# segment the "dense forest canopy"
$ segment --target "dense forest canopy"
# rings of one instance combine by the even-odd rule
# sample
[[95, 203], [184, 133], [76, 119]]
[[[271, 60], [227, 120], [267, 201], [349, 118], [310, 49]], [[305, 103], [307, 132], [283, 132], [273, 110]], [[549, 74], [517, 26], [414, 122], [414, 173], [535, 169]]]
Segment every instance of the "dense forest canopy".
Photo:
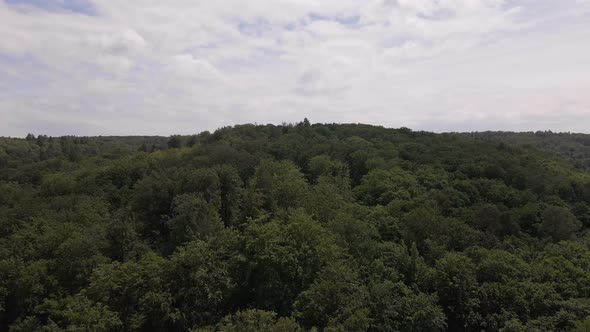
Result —
[[498, 133], [437, 134], [364, 125], [311, 124], [306, 121], [292, 125], [239, 125], [191, 136], [153, 137], [53, 137], [28, 135], [26, 139], [0, 138], [0, 331], [524, 331], [589, 331], [590, 322], [590, 186], [588, 136], [579, 135]]
[[570, 160], [578, 167], [583, 169], [590, 170], [590, 135], [586, 134], [572, 133], [554, 133], [550, 131], [539, 131], [535, 132], [526, 132], [522, 133], [508, 132], [482, 132], [466, 133], [462, 134], [464, 137], [491, 142], [498, 142], [525, 147], [530, 147], [541, 150], [547, 153], [557, 155]]

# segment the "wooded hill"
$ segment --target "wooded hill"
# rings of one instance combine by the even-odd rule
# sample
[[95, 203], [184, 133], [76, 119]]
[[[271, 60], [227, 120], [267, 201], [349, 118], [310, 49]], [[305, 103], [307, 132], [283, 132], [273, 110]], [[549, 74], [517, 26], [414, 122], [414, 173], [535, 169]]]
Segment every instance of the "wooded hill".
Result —
[[329, 331], [586, 331], [590, 326], [590, 188], [588, 135], [516, 133], [437, 134], [364, 125], [311, 124], [306, 121], [292, 125], [239, 125], [191, 136], [153, 137], [53, 137], [29, 135], [26, 139], [0, 138], [0, 331]]
[[504, 143], [518, 146], [526, 148], [535, 148], [550, 154], [558, 155], [571, 161], [578, 167], [583, 169], [590, 170], [590, 135], [586, 134], [566, 133], [554, 133], [550, 131], [539, 131], [535, 132], [526, 132], [522, 133], [508, 132], [487, 132], [465, 133], [462, 135], [468, 138], [490, 142]]

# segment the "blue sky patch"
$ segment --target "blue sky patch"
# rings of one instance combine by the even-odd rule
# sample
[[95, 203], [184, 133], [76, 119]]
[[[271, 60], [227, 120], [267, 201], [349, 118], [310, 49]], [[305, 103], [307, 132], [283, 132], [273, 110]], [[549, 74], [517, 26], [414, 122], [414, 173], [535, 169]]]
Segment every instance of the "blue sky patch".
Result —
[[59, 1], [51, 0], [5, 0], [6, 3], [13, 6], [31, 6], [51, 12], [71, 12], [86, 15], [93, 16], [97, 16], [97, 11], [95, 5], [89, 0], [63, 0]]
[[313, 14], [309, 16], [312, 21], [333, 21], [341, 24], [347, 26], [354, 26], [358, 24], [360, 19], [360, 15], [342, 16], [333, 16], [335, 17]]
[[240, 21], [238, 24], [238, 28], [241, 33], [248, 36], [257, 37], [261, 36], [272, 28], [268, 21], [264, 20], [255, 20], [253, 21]]

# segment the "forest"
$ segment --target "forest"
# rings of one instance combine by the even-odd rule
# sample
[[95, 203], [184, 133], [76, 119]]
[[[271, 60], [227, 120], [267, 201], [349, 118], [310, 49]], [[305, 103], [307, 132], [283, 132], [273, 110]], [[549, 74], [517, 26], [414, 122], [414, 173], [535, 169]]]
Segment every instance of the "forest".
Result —
[[0, 331], [124, 331], [261, 332], [332, 331], [590, 331], [590, 135], [548, 133], [434, 133], [359, 124], [311, 124], [307, 119], [299, 123], [276, 125], [244, 124], [192, 135], [161, 137], [52, 137], [30, 134], [25, 138], [0, 138]]

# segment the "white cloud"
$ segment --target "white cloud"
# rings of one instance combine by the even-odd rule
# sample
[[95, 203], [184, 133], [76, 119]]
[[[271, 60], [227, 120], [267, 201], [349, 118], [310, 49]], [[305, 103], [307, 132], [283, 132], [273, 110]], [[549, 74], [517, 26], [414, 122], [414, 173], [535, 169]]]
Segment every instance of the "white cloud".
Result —
[[221, 74], [206, 60], [195, 58], [191, 55], [185, 54], [181, 54], [171, 57], [170, 62], [166, 68], [169, 74], [175, 77], [184, 77], [189, 79], [202, 80], [215, 80], [222, 79]]
[[588, 131], [590, 107], [590, 43], [590, 2], [579, 0], [376, 0], [234, 0], [212, 1], [175, 0], [165, 1], [143, 0], [130, 1], [104, 0], [92, 2], [97, 15], [83, 15], [70, 11], [49, 11], [34, 7], [17, 8], [0, 1], [0, 98], [0, 135], [24, 135], [28, 132], [56, 134], [158, 134], [189, 133], [242, 122], [270, 122], [297, 121], [306, 116], [315, 121], [338, 122], [362, 122], [436, 130], [507, 129], [519, 130], [542, 129]]

